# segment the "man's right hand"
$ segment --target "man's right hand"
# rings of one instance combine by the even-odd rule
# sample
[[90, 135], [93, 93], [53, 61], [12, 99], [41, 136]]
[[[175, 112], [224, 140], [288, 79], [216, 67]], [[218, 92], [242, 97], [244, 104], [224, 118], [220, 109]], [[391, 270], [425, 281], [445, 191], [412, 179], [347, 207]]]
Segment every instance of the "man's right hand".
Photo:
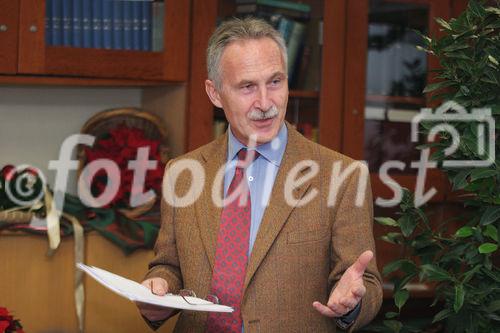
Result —
[[[162, 307], [144, 303], [136, 302], [136, 306], [137, 305], [141, 314], [149, 320], [152, 321], [157, 321], [166, 319], [173, 313], [173, 309]], [[154, 277], [156, 278], [147, 279], [141, 283], [141, 284], [150, 289], [153, 294], [161, 296], [165, 295], [168, 291], [168, 285], [167, 281], [162, 278]]]

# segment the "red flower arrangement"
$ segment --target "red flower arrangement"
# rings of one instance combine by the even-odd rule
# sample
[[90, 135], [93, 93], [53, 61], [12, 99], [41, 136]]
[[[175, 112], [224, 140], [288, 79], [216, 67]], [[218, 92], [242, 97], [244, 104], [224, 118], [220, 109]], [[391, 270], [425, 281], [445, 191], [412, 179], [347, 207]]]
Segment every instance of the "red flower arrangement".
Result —
[[19, 320], [13, 318], [13, 316], [9, 314], [9, 311], [4, 307], [0, 307], [0, 333], [24, 333], [24, 332], [20, 323]]
[[[93, 179], [85, 179], [86, 184], [90, 184], [90, 189], [93, 196], [96, 197], [102, 194], [105, 190], [108, 183], [114, 184], [119, 181], [119, 188], [116, 194], [109, 203], [102, 207], [107, 208], [112, 207], [125, 208], [130, 207], [130, 200], [131, 196], [137, 193], [148, 192], [151, 188], [157, 196], [161, 194], [161, 188], [163, 173], [165, 165], [161, 160], [160, 148], [161, 144], [159, 140], [147, 139], [143, 130], [136, 128], [130, 128], [125, 125], [121, 125], [110, 131], [108, 136], [98, 139], [92, 148], [85, 147], [86, 163], [87, 164], [100, 159], [112, 160], [118, 167], [121, 173], [117, 174], [109, 174], [102, 169], [95, 173]], [[132, 160], [136, 160], [138, 149], [144, 147], [149, 147], [149, 152], [148, 161], [154, 160], [158, 162], [156, 168], [147, 170], [144, 185], [132, 189], [134, 170], [129, 168], [128, 163]]]

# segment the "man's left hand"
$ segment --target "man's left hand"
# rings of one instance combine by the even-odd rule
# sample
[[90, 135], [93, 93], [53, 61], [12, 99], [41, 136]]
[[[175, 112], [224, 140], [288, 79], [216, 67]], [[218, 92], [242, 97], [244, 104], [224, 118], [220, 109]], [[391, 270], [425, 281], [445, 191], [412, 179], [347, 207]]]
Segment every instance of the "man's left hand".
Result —
[[330, 317], [341, 317], [353, 310], [360, 301], [366, 292], [366, 288], [363, 282], [363, 275], [369, 263], [372, 259], [374, 255], [372, 251], [366, 251], [358, 257], [355, 263], [346, 270], [337, 284], [330, 296], [326, 306], [317, 301], [312, 304], [314, 308], [323, 315]]

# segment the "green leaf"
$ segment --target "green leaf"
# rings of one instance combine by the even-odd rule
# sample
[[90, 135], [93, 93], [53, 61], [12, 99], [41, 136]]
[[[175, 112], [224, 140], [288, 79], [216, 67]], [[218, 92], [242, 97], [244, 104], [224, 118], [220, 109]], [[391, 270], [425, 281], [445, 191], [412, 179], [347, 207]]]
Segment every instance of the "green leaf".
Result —
[[440, 321], [441, 321], [446, 318], [449, 317], [452, 313], [451, 309], [445, 309], [437, 313], [434, 317], [432, 322], [434, 323]]
[[458, 284], [456, 285], [455, 286], [455, 291], [454, 306], [453, 306], [455, 313], [458, 313], [461, 308], [462, 308], [464, 301], [465, 296], [465, 292], [462, 284]]
[[469, 45], [467, 44], [454, 43], [442, 49], [444, 50], [441, 51], [446, 52], [451, 52], [459, 50], [461, 50], [469, 48]]
[[413, 232], [417, 224], [417, 222], [415, 218], [414, 218], [410, 215], [402, 215], [398, 220], [402, 233], [405, 237], [409, 237]]
[[401, 233], [391, 232], [392, 233], [387, 233], [387, 234], [381, 237], [381, 239], [389, 243], [395, 244], [399, 244], [401, 240], [402, 237]]
[[398, 308], [400, 311], [408, 299], [409, 298], [409, 294], [408, 290], [403, 289], [398, 291], [397, 291], [394, 296], [394, 300], [395, 304]]
[[461, 281], [465, 284], [472, 279], [473, 276], [481, 269], [482, 265], [478, 264], [472, 269], [466, 272], [463, 277], [463, 281]]
[[449, 87], [455, 85], [456, 83], [452, 81], [440, 81], [442, 82], [433, 83], [426, 86], [423, 92], [424, 93], [426, 93], [434, 91], [438, 89]]
[[475, 181], [475, 180], [487, 178], [492, 177], [497, 175], [497, 171], [492, 169], [487, 169], [482, 168], [478, 169], [474, 169], [471, 173], [471, 181]]
[[495, 14], [500, 16], [500, 8], [492, 7], [489, 7], [485, 8], [485, 11], [490, 13]]
[[487, 225], [485, 230], [483, 231], [483, 235], [489, 237], [494, 240], [498, 242], [498, 230], [494, 226], [490, 224], [491, 225]]
[[380, 224], [383, 225], [390, 226], [394, 226], [394, 227], [398, 226], [398, 224], [393, 218], [387, 217], [375, 217], [374, 220]]
[[400, 259], [395, 261], [388, 263], [390, 264], [385, 265], [382, 272], [384, 276], [385, 276], [403, 267], [403, 265], [408, 264], [415, 266], [414, 263], [406, 259]]
[[480, 222], [481, 225], [486, 225], [490, 224], [494, 222], [500, 218], [500, 206], [491, 206], [486, 209], [486, 210], [481, 217]]
[[447, 30], [452, 30], [452, 27], [447, 23], [449, 22], [447, 22], [441, 18], [437, 18], [435, 19], [436, 21], [439, 25]]
[[489, 243], [484, 243], [478, 247], [479, 253], [486, 254], [491, 253], [497, 250], [498, 249], [498, 245], [497, 244]]
[[404, 288], [410, 281], [416, 277], [416, 270], [415, 273], [412, 273], [408, 275], [401, 279], [395, 279], [395, 283], [394, 284], [395, 290], [399, 290]]
[[430, 281], [446, 281], [451, 280], [451, 277], [448, 272], [443, 269], [432, 264], [426, 264], [421, 266], [422, 274], [425, 277]]
[[489, 55], [488, 58], [488, 60], [492, 63], [497, 66], [499, 66], [499, 63], [493, 56]]
[[399, 314], [396, 312], [387, 312], [386, 314], [385, 312], [385, 316], [387, 319], [391, 319], [397, 317]]
[[384, 320], [383, 323], [384, 325], [390, 329], [391, 329], [391, 331], [395, 333], [399, 333], [401, 330], [403, 326], [404, 325], [400, 322], [396, 320]]
[[496, 312], [500, 311], [500, 300], [493, 300], [487, 307], [487, 311], [490, 312]]
[[457, 190], [462, 189], [467, 185], [467, 178], [470, 174], [472, 171], [471, 169], [467, 169], [459, 172], [451, 179], [453, 186], [453, 190]]
[[473, 227], [465, 226], [461, 228], [455, 233], [456, 238], [457, 237], [462, 238], [468, 237], [472, 235], [473, 235], [474, 231]]

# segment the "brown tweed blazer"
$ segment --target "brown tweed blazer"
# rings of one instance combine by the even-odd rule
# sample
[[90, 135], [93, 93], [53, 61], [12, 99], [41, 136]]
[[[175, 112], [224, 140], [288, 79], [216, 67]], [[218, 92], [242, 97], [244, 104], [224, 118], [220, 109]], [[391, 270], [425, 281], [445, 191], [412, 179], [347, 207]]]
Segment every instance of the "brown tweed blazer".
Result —
[[[359, 171], [352, 173], [340, 187], [335, 205], [328, 208], [327, 203], [333, 164], [338, 161], [342, 161], [342, 169], [353, 163], [352, 159], [307, 140], [288, 125], [288, 142], [280, 168], [275, 181], [269, 205], [266, 210], [248, 263], [241, 309], [245, 333], [262, 332], [335, 332], [335, 321], [320, 314], [311, 306], [317, 300], [325, 304], [333, 287], [343, 273], [364, 250], [375, 251], [372, 230], [372, 200], [369, 182], [364, 203], [361, 207], [354, 206]], [[176, 293], [180, 288], [192, 289], [200, 298], [210, 293], [211, 281], [219, 222], [222, 210], [212, 203], [212, 188], [216, 173], [226, 161], [228, 134], [169, 163], [167, 169], [176, 161], [183, 159], [192, 159], [200, 163], [205, 171], [205, 185], [200, 196], [193, 205], [181, 208], [174, 208], [163, 200], [162, 207], [162, 225], [155, 248], [155, 255], [146, 278], [161, 277], [168, 281], [170, 291]], [[317, 196], [306, 205], [293, 207], [288, 205], [284, 196], [284, 185], [289, 171], [301, 160], [312, 160], [317, 162], [320, 168], [319, 173], [293, 191], [294, 198], [299, 199], [316, 190]], [[350, 331], [368, 323], [378, 312], [382, 299], [381, 280], [373, 259], [364, 275], [367, 292], [362, 301], [361, 312]], [[182, 311], [174, 332], [204, 332], [207, 313]], [[182, 172], [177, 179], [174, 189], [179, 197], [185, 196], [191, 184], [192, 176], [190, 172]], [[297, 174], [307, 173], [307, 168]]]

